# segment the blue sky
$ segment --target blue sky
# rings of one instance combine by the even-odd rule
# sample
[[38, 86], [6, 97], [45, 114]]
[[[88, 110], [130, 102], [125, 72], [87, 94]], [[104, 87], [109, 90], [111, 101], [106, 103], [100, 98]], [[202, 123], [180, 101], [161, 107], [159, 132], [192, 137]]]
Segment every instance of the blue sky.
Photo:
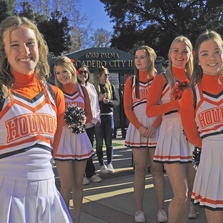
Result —
[[105, 11], [104, 6], [104, 4], [99, 1], [101, 0], [82, 0], [82, 11], [87, 17], [90, 23], [91, 21], [92, 25], [92, 26], [94, 29], [101, 28], [105, 29], [107, 31], [112, 32], [112, 28], [113, 24], [111, 23], [110, 22], [110, 18]]

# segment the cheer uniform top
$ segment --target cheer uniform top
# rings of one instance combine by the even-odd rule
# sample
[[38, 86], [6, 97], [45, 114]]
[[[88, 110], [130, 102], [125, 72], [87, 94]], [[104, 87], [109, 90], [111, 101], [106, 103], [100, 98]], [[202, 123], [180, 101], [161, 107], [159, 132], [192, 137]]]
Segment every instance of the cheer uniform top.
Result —
[[[124, 97], [124, 107], [125, 113], [130, 122], [127, 131], [125, 141], [125, 145], [132, 148], [141, 148], [143, 147], [148, 148], [153, 148], [156, 146], [158, 135], [158, 128], [161, 122], [161, 116], [157, 117], [148, 118], [146, 115], [146, 103], [148, 95], [148, 92], [150, 88], [153, 78], [149, 80], [147, 77], [148, 73], [140, 71], [139, 76], [139, 90], [140, 98], [136, 98], [135, 90], [136, 86], [135, 87], [136, 78], [135, 76], [128, 78], [125, 84]], [[147, 128], [152, 125], [157, 129], [153, 138], [146, 138], [139, 133], [138, 128], [142, 125]]]
[[[73, 133], [71, 129], [67, 127], [66, 123], [64, 123], [64, 124], [60, 141], [58, 148], [57, 153], [55, 156], [55, 160], [78, 160], [78, 161], [87, 159], [93, 156], [94, 152], [90, 141], [87, 134], [85, 132], [78, 134]], [[77, 83], [78, 89], [76, 92], [74, 86], [76, 85], [72, 83], [69, 83], [63, 86], [64, 91], [65, 105], [66, 108], [69, 105], [75, 105], [84, 109], [86, 118], [86, 123], [90, 122], [92, 119], [92, 115], [90, 105], [89, 97], [86, 88]]]
[[9, 89], [9, 95], [4, 101], [0, 114], [0, 207], [1, 223], [22, 222], [32, 222], [45, 223], [62, 222], [72, 222], [65, 204], [55, 185], [52, 157], [52, 151], [57, 149], [59, 140], [53, 140], [60, 137], [63, 123], [64, 103], [64, 98], [62, 92], [57, 87], [49, 85], [37, 79], [35, 74], [29, 75], [20, 74], [12, 71], [15, 78], [15, 82], [12, 89]]
[[[192, 89], [188, 89], [183, 95], [180, 107], [180, 111], [185, 132], [189, 141], [201, 149], [201, 154], [200, 161], [195, 178], [192, 194], [192, 198], [196, 204], [214, 210], [223, 208], [223, 165], [222, 167], [223, 154], [223, 86], [218, 83], [218, 75], [212, 76], [203, 74], [202, 80], [195, 86], [193, 94]], [[223, 76], [221, 76], [221, 81], [223, 81]]]
[[[179, 112], [179, 104], [178, 100], [171, 100], [171, 90], [164, 75], [160, 74], [155, 77], [151, 86], [146, 107], [146, 113], [148, 117], [154, 117], [152, 116], [162, 115], [162, 123], [161, 123], [159, 136], [154, 156], [154, 161], [171, 163], [175, 162], [184, 163], [191, 162], [192, 156], [193, 146], [187, 141], [183, 131], [181, 120]], [[174, 75], [176, 80], [180, 81], [188, 79], [184, 69], [172, 67], [172, 71]]]

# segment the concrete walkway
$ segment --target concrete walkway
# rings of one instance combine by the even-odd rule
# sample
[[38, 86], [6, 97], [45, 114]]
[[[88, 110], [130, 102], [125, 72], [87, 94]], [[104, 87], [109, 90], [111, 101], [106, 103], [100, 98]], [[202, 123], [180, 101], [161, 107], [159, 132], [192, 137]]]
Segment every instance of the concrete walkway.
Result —
[[[111, 174], [100, 174], [103, 180], [99, 183], [91, 183], [88, 185], [84, 185], [84, 195], [81, 219], [81, 223], [135, 223], [134, 219], [135, 207], [133, 188], [133, 181], [134, 171], [132, 165], [132, 151], [124, 146], [124, 141], [119, 135], [118, 138], [113, 140], [114, 146], [114, 156], [113, 165], [115, 169], [115, 172]], [[144, 201], [144, 211], [147, 223], [157, 223], [156, 216], [157, 215], [155, 194], [151, 174], [146, 175], [146, 187]], [[169, 203], [172, 197], [172, 191], [167, 174], [164, 174], [165, 178], [165, 209], [168, 210]], [[190, 219], [188, 223], [207, 223], [203, 209], [196, 206], [195, 209], [198, 214], [196, 219]], [[97, 157], [94, 157], [94, 161], [96, 169], [99, 169]], [[70, 211], [72, 216], [72, 202]], [[57, 179], [58, 186], [59, 188], [59, 179]]]

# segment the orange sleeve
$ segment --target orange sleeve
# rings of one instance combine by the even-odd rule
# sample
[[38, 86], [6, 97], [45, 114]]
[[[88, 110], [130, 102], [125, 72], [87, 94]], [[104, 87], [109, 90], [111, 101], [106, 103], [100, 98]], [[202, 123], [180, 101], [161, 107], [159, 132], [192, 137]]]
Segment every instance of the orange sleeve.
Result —
[[158, 74], [154, 79], [151, 85], [148, 96], [146, 108], [146, 114], [148, 117], [159, 116], [164, 114], [173, 110], [179, 109], [179, 104], [178, 100], [174, 100], [164, 104], [160, 104], [161, 96], [162, 98], [163, 89], [166, 83], [165, 77], [161, 74]]
[[133, 110], [132, 105], [133, 104], [132, 97], [132, 77], [130, 77], [126, 80], [124, 90], [124, 108], [125, 114], [130, 122], [138, 129], [141, 125], [136, 116]]
[[63, 93], [58, 87], [51, 85], [51, 87], [54, 93], [56, 101], [57, 115], [57, 129], [54, 137], [53, 148], [53, 155], [54, 157], [56, 153], [58, 148], [59, 143], [61, 136], [62, 130], [64, 123], [64, 118], [65, 104], [64, 95]]
[[84, 111], [85, 109], [86, 123], [87, 123], [91, 122], [93, 117], [92, 114], [90, 103], [90, 101], [88, 93], [85, 87], [83, 86], [82, 88], [84, 92], [85, 97], [84, 100], [85, 106]]
[[201, 148], [201, 140], [195, 120], [194, 98], [194, 97], [191, 87], [190, 89], [186, 89], [183, 94], [180, 103], [180, 109], [179, 109], [181, 117], [183, 128], [185, 132], [185, 134], [189, 142], [194, 145], [200, 148]]

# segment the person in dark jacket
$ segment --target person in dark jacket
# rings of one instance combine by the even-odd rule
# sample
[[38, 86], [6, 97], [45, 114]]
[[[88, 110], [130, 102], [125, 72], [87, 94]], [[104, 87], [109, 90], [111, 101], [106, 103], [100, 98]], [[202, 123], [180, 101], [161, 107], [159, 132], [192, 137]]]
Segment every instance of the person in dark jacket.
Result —
[[[114, 169], [112, 163], [113, 156], [113, 152], [112, 135], [114, 126], [113, 115], [113, 107], [117, 105], [118, 105], [118, 101], [115, 90], [115, 87], [110, 83], [109, 78], [109, 73], [108, 69], [104, 67], [99, 67], [101, 68], [97, 68], [94, 72], [94, 85], [96, 90], [98, 94], [98, 98], [101, 112], [100, 116], [101, 118], [101, 125], [96, 127], [95, 129], [96, 147], [96, 151], [100, 166], [100, 169], [101, 173], [105, 173], [114, 172]], [[103, 149], [102, 151], [103, 143], [103, 139], [105, 140], [107, 159], [107, 166], [105, 165], [103, 157]]]

